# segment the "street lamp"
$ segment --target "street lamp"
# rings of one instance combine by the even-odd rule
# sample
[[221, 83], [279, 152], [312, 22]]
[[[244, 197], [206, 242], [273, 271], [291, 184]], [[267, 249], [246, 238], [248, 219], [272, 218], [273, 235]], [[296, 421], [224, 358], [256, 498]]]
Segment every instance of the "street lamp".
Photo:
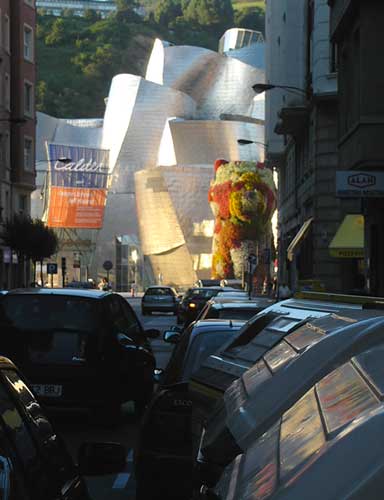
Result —
[[240, 145], [244, 145], [257, 144], [262, 146], [265, 148], [267, 148], [267, 144], [259, 141], [255, 141], [243, 139], [238, 139], [237, 142]]
[[257, 94], [262, 93], [266, 91], [271, 90], [278, 88], [278, 89], [282, 89], [293, 92], [298, 93], [305, 96], [307, 95], [307, 91], [304, 89], [294, 86], [285, 85], [281, 85], [267, 84], [259, 83], [252, 86], [253, 89]]

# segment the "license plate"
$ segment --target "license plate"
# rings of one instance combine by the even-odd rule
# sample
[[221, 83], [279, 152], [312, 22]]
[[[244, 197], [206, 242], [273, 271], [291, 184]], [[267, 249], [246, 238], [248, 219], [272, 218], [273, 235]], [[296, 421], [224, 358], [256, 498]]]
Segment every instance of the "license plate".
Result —
[[38, 396], [51, 397], [55, 398], [56, 397], [60, 397], [62, 394], [62, 385], [44, 384], [33, 384], [32, 387], [34, 391]]

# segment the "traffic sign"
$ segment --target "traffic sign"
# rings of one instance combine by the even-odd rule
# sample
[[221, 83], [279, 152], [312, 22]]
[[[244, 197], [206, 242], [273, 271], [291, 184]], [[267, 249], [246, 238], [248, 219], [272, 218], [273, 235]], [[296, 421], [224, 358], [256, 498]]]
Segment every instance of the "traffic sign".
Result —
[[113, 267], [113, 263], [111, 261], [107, 260], [103, 263], [103, 267], [106, 271], [110, 271]]
[[47, 263], [47, 274], [57, 274], [58, 272], [58, 267], [57, 263]]

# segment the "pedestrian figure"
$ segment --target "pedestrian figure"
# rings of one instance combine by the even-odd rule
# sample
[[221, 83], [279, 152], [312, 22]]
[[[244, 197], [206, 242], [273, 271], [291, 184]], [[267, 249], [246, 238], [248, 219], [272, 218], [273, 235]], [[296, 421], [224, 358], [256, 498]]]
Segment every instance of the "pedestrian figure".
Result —
[[106, 277], [103, 277], [101, 281], [98, 286], [99, 290], [107, 291], [111, 289], [111, 287]]
[[131, 287], [131, 297], [135, 297], [137, 288], [137, 286], [135, 282], [132, 282]]

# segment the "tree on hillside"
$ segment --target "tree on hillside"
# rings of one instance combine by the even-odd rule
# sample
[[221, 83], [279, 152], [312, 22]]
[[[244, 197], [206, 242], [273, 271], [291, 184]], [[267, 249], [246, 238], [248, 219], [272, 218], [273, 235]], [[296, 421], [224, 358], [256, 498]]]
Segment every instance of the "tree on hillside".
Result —
[[155, 9], [154, 14], [154, 19], [157, 24], [168, 27], [170, 23], [171, 23], [178, 17], [182, 16], [183, 12], [180, 0], [160, 0]]
[[65, 31], [64, 26], [65, 22], [63, 18], [57, 18], [54, 22], [52, 26], [52, 28], [50, 32], [45, 38], [45, 44], [49, 46], [52, 45], [56, 45], [60, 43], [64, 40], [65, 36]]
[[263, 9], [259, 7], [253, 7], [251, 8], [246, 8], [240, 9], [235, 11], [235, 26], [239, 28], [243, 28], [250, 29], [258, 31], [265, 32], [265, 13]]
[[231, 26], [233, 23], [233, 18], [234, 14], [232, 6], [231, 0], [191, 0], [186, 6], [184, 10], [184, 18], [195, 25], [214, 28]]

